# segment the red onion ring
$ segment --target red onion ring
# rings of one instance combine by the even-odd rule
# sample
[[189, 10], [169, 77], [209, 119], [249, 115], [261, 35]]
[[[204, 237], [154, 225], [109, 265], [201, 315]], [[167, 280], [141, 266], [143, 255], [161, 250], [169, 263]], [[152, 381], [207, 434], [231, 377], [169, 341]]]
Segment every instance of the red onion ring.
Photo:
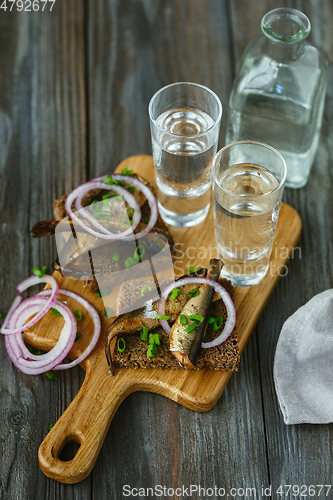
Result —
[[[165, 302], [168, 296], [174, 288], [178, 288], [183, 285], [194, 283], [205, 284], [213, 287], [216, 292], [220, 295], [226, 307], [228, 315], [223, 330], [220, 335], [210, 342], [200, 344], [202, 348], [208, 348], [217, 346], [226, 340], [232, 332], [236, 323], [236, 311], [232, 300], [229, 294], [223, 286], [216, 282], [206, 278], [192, 277], [190, 278], [183, 278], [173, 282], [164, 289], [160, 298], [158, 305], [158, 314], [165, 315]], [[170, 326], [166, 320], [159, 320], [162, 327], [167, 334], [169, 334], [171, 330]]]
[[[18, 343], [16, 335], [10, 335], [6, 336], [5, 341], [7, 352], [14, 365], [26, 374], [39, 374], [54, 369], [67, 355], [74, 344], [76, 333], [76, 321], [73, 314], [67, 305], [57, 300], [56, 299], [54, 306], [62, 315], [65, 319], [65, 323], [56, 346], [47, 353], [43, 355], [38, 356], [38, 359], [25, 359], [22, 355], [23, 353]], [[9, 321], [9, 325], [17, 329], [25, 329], [28, 327], [24, 323], [29, 316], [36, 312], [38, 308], [48, 302], [47, 298], [35, 296], [27, 299], [18, 306], [13, 313]], [[33, 356], [29, 353], [30, 358]]]
[[[90, 190], [93, 184], [95, 188], [97, 182], [102, 182], [102, 189], [112, 189], [114, 185], [108, 185], [104, 183], [107, 175], [99, 176], [88, 182], [81, 185], [70, 193], [67, 197], [65, 204], [65, 208], [68, 214], [83, 228], [89, 233], [100, 238], [112, 240], [118, 239], [131, 240], [143, 237], [151, 230], [157, 221], [158, 213], [157, 202], [152, 192], [144, 183], [133, 177], [126, 175], [112, 174], [113, 179], [123, 181], [132, 185], [141, 191], [145, 196], [148, 202], [151, 212], [151, 214], [149, 222], [145, 229], [134, 235], [133, 230], [138, 226], [133, 225], [127, 230], [119, 234], [104, 234], [98, 233], [86, 225], [72, 212], [71, 207], [76, 198], [79, 198], [77, 203], [75, 203], [75, 207], [81, 209], [82, 205], [83, 192], [85, 193]], [[136, 213], [141, 214], [140, 206], [137, 210], [134, 205], [138, 205], [134, 197], [126, 189], [116, 186], [118, 193], [122, 189], [135, 200], [128, 203], [135, 209], [133, 217], [133, 222]], [[94, 218], [91, 222], [95, 227], [101, 226]], [[105, 228], [103, 228], [105, 233]]]
[[[124, 236], [131, 235], [141, 219], [141, 210], [134, 196], [125, 189], [116, 185], [108, 185], [104, 183], [93, 180], [79, 186], [68, 195], [65, 202], [65, 208], [70, 217], [74, 220], [84, 229], [92, 235], [104, 239], [112, 240], [123, 239]], [[123, 196], [130, 206], [134, 208], [133, 225], [121, 233], [115, 234], [111, 233], [105, 228], [92, 216], [83, 208], [81, 203], [82, 199], [87, 192], [96, 188], [112, 190]], [[95, 231], [84, 223], [71, 209], [72, 204], [77, 198], [79, 202], [75, 203], [76, 210], [79, 206], [80, 212], [82, 209], [82, 215], [96, 228], [100, 229], [104, 234]]]
[[40, 312], [25, 325], [25, 330], [32, 326], [44, 316], [54, 304], [59, 291], [59, 287], [55, 279], [52, 276], [46, 275], [40, 278], [36, 276], [32, 276], [21, 282], [17, 287], [18, 295], [15, 299], [8, 313], [0, 330], [0, 332], [6, 335], [9, 334], [14, 334], [21, 333], [22, 329], [21, 327], [16, 327], [6, 328], [6, 326], [10, 321], [12, 315], [15, 310], [22, 300], [21, 294], [28, 288], [36, 284], [42, 283], [46, 283], [50, 284], [52, 288], [52, 292], [50, 298]]
[[[99, 314], [95, 308], [85, 299], [79, 295], [74, 292], [68, 290], [60, 289], [59, 294], [66, 295], [74, 299], [80, 303], [87, 311], [90, 315], [92, 319], [94, 326], [94, 333], [92, 338], [88, 346], [82, 354], [75, 360], [69, 363], [57, 365], [53, 370], [62, 370], [66, 369], [71, 368], [81, 363], [89, 355], [96, 345], [98, 341], [100, 335], [101, 329], [101, 322]], [[44, 290], [37, 295], [42, 296], [49, 294], [49, 290]]]

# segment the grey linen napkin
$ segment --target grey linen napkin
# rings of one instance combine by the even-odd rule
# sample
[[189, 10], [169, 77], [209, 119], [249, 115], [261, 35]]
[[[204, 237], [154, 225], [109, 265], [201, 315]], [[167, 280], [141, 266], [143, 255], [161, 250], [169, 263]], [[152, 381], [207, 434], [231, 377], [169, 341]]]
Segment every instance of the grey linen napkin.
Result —
[[286, 424], [313, 423], [319, 424], [333, 422], [333, 288], [313, 297], [310, 301], [296, 311], [283, 325], [276, 348], [273, 373], [279, 404]]

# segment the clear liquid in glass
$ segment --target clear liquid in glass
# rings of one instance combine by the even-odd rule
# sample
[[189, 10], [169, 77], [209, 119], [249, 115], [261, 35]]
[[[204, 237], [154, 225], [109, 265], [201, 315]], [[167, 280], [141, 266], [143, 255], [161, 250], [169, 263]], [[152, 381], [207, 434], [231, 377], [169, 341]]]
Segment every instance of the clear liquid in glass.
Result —
[[[214, 211], [216, 244], [224, 262], [222, 275], [231, 280], [235, 285], [248, 286], [258, 283], [267, 272], [281, 202], [277, 202], [272, 207], [272, 196], [264, 196], [278, 187], [279, 183], [274, 174], [265, 168], [254, 164], [240, 164], [230, 167], [223, 171], [217, 181], [224, 188], [222, 189], [214, 182]], [[247, 197], [242, 199], [242, 195], [248, 195]]]
[[217, 143], [210, 147], [208, 135], [203, 134], [214, 126], [214, 120], [206, 113], [197, 109], [189, 108], [179, 108], [166, 111], [157, 118], [156, 122], [160, 129], [159, 144], [153, 137], [152, 145], [158, 191], [158, 203], [161, 216], [166, 222], [176, 226], [189, 227], [197, 224], [205, 219], [209, 209], [211, 193], [211, 163], [217, 149]]

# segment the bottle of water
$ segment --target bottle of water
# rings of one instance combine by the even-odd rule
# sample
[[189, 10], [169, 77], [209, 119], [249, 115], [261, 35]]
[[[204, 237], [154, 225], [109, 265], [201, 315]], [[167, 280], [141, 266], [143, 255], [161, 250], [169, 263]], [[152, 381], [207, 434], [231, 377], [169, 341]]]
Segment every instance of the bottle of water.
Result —
[[283, 155], [287, 165], [286, 187], [301, 188], [306, 184], [318, 145], [324, 105], [328, 72], [328, 63], [324, 54], [305, 40], [311, 29], [310, 21], [302, 12], [289, 8], [278, 8], [266, 14], [262, 19], [261, 26], [264, 35], [252, 41], [246, 49], [241, 60], [230, 98], [226, 144], [241, 140], [253, 140], [271, 145]]

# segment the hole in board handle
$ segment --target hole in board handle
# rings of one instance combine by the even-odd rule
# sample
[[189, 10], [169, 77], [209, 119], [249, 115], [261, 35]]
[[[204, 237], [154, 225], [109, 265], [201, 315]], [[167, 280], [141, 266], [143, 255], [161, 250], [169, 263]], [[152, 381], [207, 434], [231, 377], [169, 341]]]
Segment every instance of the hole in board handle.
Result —
[[55, 450], [52, 450], [52, 455], [60, 460], [64, 462], [68, 462], [73, 460], [80, 447], [82, 443], [82, 437], [73, 434], [66, 437], [55, 454]]

